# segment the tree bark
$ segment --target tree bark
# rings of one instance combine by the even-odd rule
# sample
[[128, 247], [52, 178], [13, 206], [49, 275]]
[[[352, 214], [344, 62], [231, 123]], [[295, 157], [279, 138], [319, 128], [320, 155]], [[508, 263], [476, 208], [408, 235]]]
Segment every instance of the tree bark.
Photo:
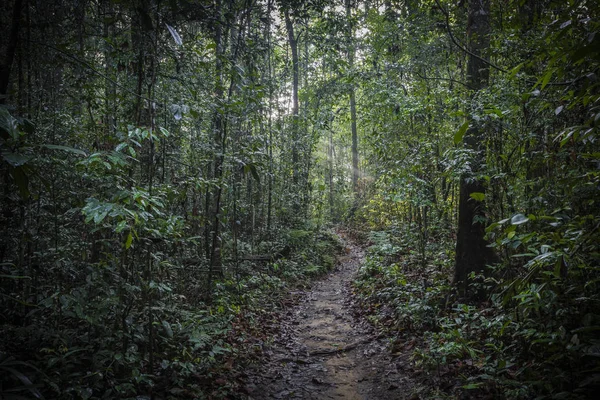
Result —
[[299, 161], [298, 150], [298, 139], [299, 107], [298, 93], [299, 81], [299, 64], [297, 42], [294, 31], [294, 27], [290, 17], [289, 11], [286, 7], [284, 10], [284, 15], [288, 39], [292, 55], [292, 68], [293, 72], [292, 91], [292, 156], [293, 180], [294, 186], [298, 185], [299, 178], [300, 174], [298, 162]]
[[[472, 272], [478, 272], [483, 270], [487, 264], [495, 260], [495, 255], [484, 238], [485, 232], [485, 201], [477, 201], [470, 196], [473, 192], [485, 193], [485, 184], [478, 176], [485, 159], [484, 129], [471, 120], [471, 125], [464, 137], [465, 147], [473, 151], [472, 167], [470, 173], [461, 177], [460, 186], [459, 209], [454, 281], [462, 295], [474, 295], [469, 285], [469, 277]], [[475, 90], [471, 96], [476, 96], [476, 91], [482, 90], [488, 86], [489, 76], [489, 65], [476, 56], [484, 57], [489, 47], [490, 21], [490, 0], [469, 0], [469, 21], [467, 29], [470, 51], [474, 54], [469, 56], [467, 68], [467, 85]]]
[[[209, 260], [209, 272], [208, 277], [209, 297], [212, 286], [215, 274], [221, 275], [222, 271], [219, 240], [220, 222], [220, 215], [222, 187], [221, 181], [224, 158], [224, 123], [221, 111], [217, 109], [214, 113], [213, 118], [213, 130], [215, 151], [214, 170], [214, 176], [218, 183], [217, 191], [214, 197], [212, 212], [212, 231]], [[222, 5], [221, 1], [217, 1], [216, 9], [217, 15], [217, 22], [215, 25], [215, 51], [216, 55], [215, 74], [215, 96], [217, 104], [221, 104], [224, 94], [222, 77], [223, 71], [222, 58], [224, 54], [224, 48], [221, 16], [222, 12]]]
[[[357, 126], [357, 119], [355, 93], [355, 89], [354, 84], [350, 84], [350, 103], [351, 125], [352, 147], [352, 186], [355, 197], [358, 195], [359, 165], [358, 145]], [[349, 46], [348, 53], [348, 62], [351, 73], [353, 73], [354, 62], [355, 54], [353, 29], [351, 19], [352, 15], [351, 10], [351, 0], [346, 0], [346, 14], [349, 26], [348, 31], [348, 42]]]

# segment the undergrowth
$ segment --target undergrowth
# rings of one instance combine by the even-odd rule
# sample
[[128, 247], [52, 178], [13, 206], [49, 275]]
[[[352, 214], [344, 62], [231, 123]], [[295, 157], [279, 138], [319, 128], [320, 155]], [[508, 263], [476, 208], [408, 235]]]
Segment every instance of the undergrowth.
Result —
[[[472, 276], [472, 281], [489, 295], [482, 301], [468, 301], [457, 296], [452, 285], [454, 243], [450, 235], [433, 235], [427, 246], [426, 265], [414, 249], [419, 238], [404, 227], [370, 232], [368, 254], [354, 284], [356, 294], [362, 307], [372, 314], [371, 321], [392, 336], [392, 352], [410, 352], [412, 372], [421, 380], [422, 386], [415, 390], [415, 396], [422, 398], [503, 398], [518, 399], [541, 398], [580, 399], [589, 398], [598, 386], [600, 371], [598, 360], [600, 342], [597, 337], [599, 316], [593, 309], [598, 294], [574, 295], [573, 291], [581, 288], [559, 283], [533, 282], [510, 294], [516, 280], [499, 278], [501, 267], [480, 276]], [[581, 287], [588, 287], [592, 282], [582, 282]]]
[[[0, 398], [8, 400], [28, 398], [93, 399], [142, 399], [225, 398], [243, 389], [240, 368], [260, 353], [263, 341], [267, 340], [264, 327], [269, 325], [274, 311], [284, 306], [292, 288], [308, 284], [310, 279], [331, 269], [340, 245], [336, 236], [330, 232], [306, 230], [283, 231], [273, 242], [263, 242], [258, 250], [273, 254], [279, 252], [276, 261], [244, 261], [242, 252], [236, 264], [232, 259], [225, 260], [227, 267], [224, 276], [215, 283], [211, 299], [197, 295], [201, 280], [191, 275], [185, 285], [166, 279], [152, 288], [155, 294], [151, 320], [144, 309], [135, 312], [119, 308], [125, 295], [99, 283], [108, 266], [97, 265], [87, 287], [74, 289], [29, 305], [30, 310], [21, 323], [3, 323], [0, 329], [3, 346], [0, 350]], [[44, 329], [25, 322], [34, 315], [49, 315]], [[131, 299], [137, 299], [142, 290], [136, 282], [123, 284], [132, 295]], [[51, 309], [60, 308], [61, 319], [50, 319]], [[153, 354], [148, 354], [149, 340], [153, 341]], [[155, 333], [148, 335], [148, 324], [152, 324]], [[238, 241], [238, 249], [247, 248], [243, 242]]]

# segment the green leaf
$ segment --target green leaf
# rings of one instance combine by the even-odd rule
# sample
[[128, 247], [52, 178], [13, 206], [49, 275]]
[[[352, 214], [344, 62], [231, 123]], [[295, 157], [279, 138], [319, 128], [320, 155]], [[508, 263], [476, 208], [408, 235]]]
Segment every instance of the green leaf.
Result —
[[3, 151], [2, 154], [2, 158], [7, 162], [14, 167], [18, 167], [25, 164], [26, 163], [30, 160], [30, 157], [17, 153], [15, 153], [7, 151]]
[[170, 134], [168, 130], [162, 127], [159, 127], [160, 132], [166, 137], [169, 137]]
[[73, 153], [79, 155], [83, 156], [87, 156], [87, 154], [83, 151], [72, 147], [60, 145], [45, 144], [40, 146], [48, 149], [65, 151]]
[[526, 216], [520, 213], [516, 214], [511, 218], [511, 224], [514, 225], [519, 225], [527, 222], [530, 220]]
[[28, 276], [10, 275], [0, 274], [0, 278], [13, 279], [30, 279], [32, 278]]
[[555, 278], [560, 278], [560, 275], [562, 263], [562, 259], [560, 256], [555, 263], [553, 271], [553, 274]]
[[482, 383], [472, 383], [462, 386], [463, 389], [471, 390], [473, 389], [477, 389], [481, 387]]
[[550, 69], [543, 77], [542, 79], [541, 90], [542, 90], [546, 87], [550, 80], [554, 72], [554, 69]]
[[520, 70], [523, 66], [525, 64], [521, 63], [514, 68], [510, 71], [509, 76], [510, 78], [514, 78], [516, 75]]
[[477, 201], [483, 201], [485, 198], [485, 194], [480, 192], [474, 192], [470, 194], [470, 197], [476, 200]]
[[123, 220], [124, 221], [120, 221], [115, 230], [115, 232], [119, 233], [124, 230], [125, 226], [126, 228], [127, 221]]
[[13, 140], [17, 140], [19, 136], [18, 125], [18, 121], [10, 114], [6, 108], [2, 107], [0, 110], [0, 133], [2, 138], [7, 139], [12, 138]]
[[173, 331], [171, 326], [168, 321], [163, 320], [162, 322], [162, 326], [164, 330], [165, 335], [170, 338], [174, 337], [173, 336]]
[[466, 132], [469, 127], [469, 121], [465, 121], [465, 122], [459, 129], [454, 136], [454, 144], [459, 144], [463, 139]]
[[103, 221], [103, 219], [107, 216], [108, 212], [108, 210], [105, 210], [101, 212], [94, 215], [94, 221], [97, 225], [98, 224]]
[[128, 249], [131, 247], [133, 239], [133, 236], [131, 232], [130, 231], [125, 242], [125, 248]]

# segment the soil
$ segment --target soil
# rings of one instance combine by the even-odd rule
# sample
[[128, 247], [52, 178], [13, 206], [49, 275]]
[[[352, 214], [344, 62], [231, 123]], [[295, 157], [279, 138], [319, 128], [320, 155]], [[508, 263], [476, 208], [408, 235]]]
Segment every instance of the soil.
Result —
[[265, 348], [266, 361], [254, 371], [248, 371], [248, 383], [246, 387], [251, 399], [370, 399], [410, 399], [413, 385], [410, 375], [402, 372], [408, 364], [408, 354], [391, 354], [388, 349], [389, 340], [377, 333], [374, 329], [354, 308], [350, 284], [364, 258], [364, 250], [339, 233], [346, 246], [346, 255], [339, 257], [337, 268], [322, 280], [315, 283], [298, 304], [284, 311], [279, 330], [272, 343]]

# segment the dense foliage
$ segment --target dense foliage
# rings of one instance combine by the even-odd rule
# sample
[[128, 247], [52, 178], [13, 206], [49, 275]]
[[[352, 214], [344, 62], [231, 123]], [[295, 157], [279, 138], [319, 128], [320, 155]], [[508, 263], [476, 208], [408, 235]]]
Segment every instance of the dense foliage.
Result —
[[[378, 310], [378, 321], [399, 334], [399, 340], [421, 337], [413, 353], [414, 363], [433, 373], [427, 381], [431, 393], [473, 396], [587, 398], [598, 390], [599, 255], [598, 174], [598, 61], [598, 4], [591, 2], [524, 1], [503, 3], [491, 2], [489, 49], [480, 55], [490, 72], [489, 83], [475, 92], [470, 86], [465, 65], [473, 55], [463, 44], [468, 5], [456, 7], [436, 2], [429, 7], [406, 8], [406, 14], [395, 14], [392, 20], [402, 31], [390, 28], [403, 49], [391, 55], [385, 77], [385, 95], [376, 101], [388, 101], [386, 118], [372, 118], [378, 125], [373, 130], [377, 162], [376, 180], [358, 218], [366, 228], [374, 230], [370, 237], [373, 247], [356, 285], [366, 304]], [[457, 238], [459, 195], [462, 180], [483, 182], [481, 190], [468, 192], [470, 202], [477, 205], [480, 214], [470, 223], [486, 225], [484, 238], [495, 253], [487, 268], [469, 272], [467, 292], [460, 288]], [[473, 128], [479, 131], [477, 147], [466, 141]]]
[[358, 295], [398, 343], [414, 337], [413, 361], [428, 379], [423, 396], [455, 394], [527, 398], [536, 396], [583, 397], [598, 389], [600, 370], [598, 360], [600, 219], [598, 207], [600, 153], [597, 142], [599, 122], [600, 5], [594, 0], [343, 1], [308, 0], [127, 0], [9, 0], [0, 7], [0, 310], [0, 395], [9, 398], [225, 397], [237, 388], [235, 380], [220, 378], [253, 352], [259, 352], [259, 326], [283, 300], [288, 289], [332, 268], [335, 239], [325, 231], [333, 223], [348, 222], [368, 234], [372, 247], [355, 285]]

